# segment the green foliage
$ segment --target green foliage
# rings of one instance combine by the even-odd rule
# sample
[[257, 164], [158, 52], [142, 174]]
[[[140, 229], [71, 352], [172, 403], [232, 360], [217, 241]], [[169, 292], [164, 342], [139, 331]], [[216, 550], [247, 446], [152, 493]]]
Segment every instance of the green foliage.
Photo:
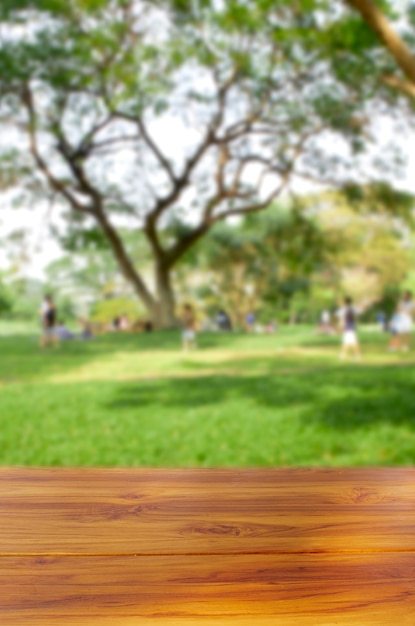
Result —
[[3, 316], [8, 313], [12, 310], [13, 302], [13, 298], [10, 289], [5, 285], [0, 276], [0, 316]]
[[135, 299], [123, 297], [116, 298], [111, 298], [94, 303], [91, 310], [90, 319], [95, 322], [106, 324], [111, 323], [114, 319], [114, 318], [126, 315], [131, 322], [135, 321], [139, 318], [143, 316], [143, 309]]
[[[390, 292], [402, 285], [413, 263], [408, 246], [409, 231], [405, 224], [411, 213], [412, 200], [410, 196], [381, 186], [366, 188], [353, 187], [354, 196], [334, 191], [298, 198], [289, 207], [275, 206], [268, 212], [248, 217], [238, 225], [219, 224], [188, 257], [181, 271], [181, 289], [188, 293], [194, 280], [188, 271], [199, 272], [198, 285], [194, 295], [202, 301], [211, 315], [221, 306], [229, 311], [238, 325], [242, 326], [245, 312], [253, 308], [264, 322], [276, 318], [283, 321], [293, 320], [312, 321], [318, 319], [322, 309], [335, 309], [339, 299], [348, 293], [364, 306], [382, 302]], [[389, 214], [399, 214], [398, 202], [403, 208], [404, 220], [390, 219]]]
[[108, 250], [108, 242], [100, 228], [94, 227], [84, 228], [82, 229], [73, 229], [69, 230], [64, 234], [59, 237], [60, 242], [65, 250], [72, 251], [76, 251], [88, 249], [101, 250]]
[[363, 186], [350, 183], [343, 186], [340, 191], [353, 209], [361, 213], [370, 214], [383, 214], [391, 216], [395, 216], [402, 219], [411, 226], [413, 225], [415, 202], [415, 198], [413, 194], [408, 192], [404, 192], [396, 189], [386, 182], [382, 181], [375, 181], [369, 185]]
[[108, 257], [100, 251], [97, 253], [88, 253], [76, 255], [66, 255], [50, 263], [46, 269], [46, 273], [48, 284], [54, 289], [58, 288], [65, 289], [81, 290], [85, 288], [92, 294], [101, 294], [105, 289], [107, 284], [114, 275], [114, 263], [110, 256], [109, 261], [110, 267], [107, 269]]
[[68, 295], [60, 295], [57, 299], [56, 306], [57, 304], [57, 309], [58, 321], [68, 324], [73, 323], [77, 320], [79, 313], [77, 309], [77, 303], [75, 298]]
[[12, 306], [7, 316], [16, 320], [24, 320], [39, 323], [39, 312], [40, 304], [44, 294], [44, 287], [43, 283], [37, 280], [19, 278], [10, 282], [7, 286]]
[[329, 250], [329, 243], [314, 219], [302, 213], [300, 207], [291, 206], [274, 205], [266, 213], [248, 216], [239, 225], [218, 224], [205, 238], [196, 251], [185, 258], [182, 270], [184, 278], [190, 268], [202, 270], [206, 276], [207, 284], [197, 290], [197, 296], [203, 299], [208, 311], [222, 307], [228, 310], [238, 325], [242, 326], [245, 313], [253, 308], [264, 321], [289, 317], [290, 301], [299, 293], [307, 294], [310, 286], [310, 276], [324, 263]]
[[[412, 196], [394, 191], [385, 186], [358, 187], [353, 185], [345, 191], [330, 191], [302, 199], [309, 209], [314, 211], [329, 242], [328, 255], [326, 264], [314, 280], [317, 286], [317, 291], [331, 289], [333, 301], [347, 294], [352, 296], [362, 305], [367, 306], [388, 299], [387, 294], [399, 287], [411, 269], [412, 261], [408, 244], [409, 231], [407, 225], [411, 218]], [[396, 217], [400, 212], [404, 216], [400, 221]]]

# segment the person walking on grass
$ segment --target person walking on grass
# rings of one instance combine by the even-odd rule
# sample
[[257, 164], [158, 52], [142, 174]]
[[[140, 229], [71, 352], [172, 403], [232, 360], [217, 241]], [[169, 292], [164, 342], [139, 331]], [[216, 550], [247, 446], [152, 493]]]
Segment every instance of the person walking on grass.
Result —
[[400, 318], [400, 314], [399, 307], [396, 308], [390, 320], [388, 325], [388, 329], [390, 334], [390, 339], [388, 345], [388, 351], [394, 351], [398, 349], [400, 342], [399, 332]]
[[361, 358], [360, 347], [357, 334], [357, 314], [360, 312], [354, 307], [352, 299], [349, 297], [344, 298], [344, 306], [338, 311], [337, 315], [339, 319], [342, 333], [342, 345], [340, 354], [340, 358], [345, 358], [350, 355], [354, 356], [357, 360]]
[[393, 341], [389, 345], [390, 350], [399, 349], [403, 351], [408, 351], [410, 348], [411, 338], [411, 334], [413, 323], [414, 303], [412, 297], [412, 293], [409, 291], [405, 291], [397, 307], [395, 327], [396, 333]]
[[43, 348], [51, 345], [54, 347], [58, 347], [59, 343], [59, 339], [56, 333], [56, 329], [55, 329], [57, 318], [57, 313], [55, 304], [51, 295], [47, 294], [45, 296], [40, 309], [42, 331], [42, 335], [40, 341], [40, 346]]
[[182, 335], [183, 349], [187, 351], [193, 348], [196, 348], [196, 320], [194, 312], [192, 306], [189, 304], [185, 304], [183, 308], [182, 319], [182, 324], [183, 330]]

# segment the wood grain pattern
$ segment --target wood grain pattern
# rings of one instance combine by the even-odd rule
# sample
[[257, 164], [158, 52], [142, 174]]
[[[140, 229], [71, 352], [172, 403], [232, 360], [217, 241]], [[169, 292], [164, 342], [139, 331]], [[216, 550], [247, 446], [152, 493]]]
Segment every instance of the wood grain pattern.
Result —
[[5, 626], [81, 626], [176, 626], [180, 625], [225, 626], [335, 626], [388, 626], [397, 622], [402, 626], [415, 625], [415, 468], [233, 470], [75, 469], [38, 469], [0, 468], [0, 625]]
[[63, 624], [79, 623], [99, 626], [102, 616], [112, 617], [114, 624], [135, 623], [166, 623], [199, 624], [201, 620], [216, 619], [218, 624], [240, 624], [240, 618], [250, 616], [251, 620], [268, 618], [272, 624], [346, 624], [392, 624], [398, 621], [413, 625], [415, 621], [415, 554], [372, 554], [368, 555], [254, 555], [142, 557], [90, 557], [18, 558], [0, 559], [0, 581], [2, 592], [0, 600], [0, 623], [9, 625], [11, 617], [21, 623]]
[[314, 470], [28, 470], [0, 470], [0, 554], [158, 554], [259, 552], [268, 553], [361, 550], [415, 550], [415, 471], [407, 469]]

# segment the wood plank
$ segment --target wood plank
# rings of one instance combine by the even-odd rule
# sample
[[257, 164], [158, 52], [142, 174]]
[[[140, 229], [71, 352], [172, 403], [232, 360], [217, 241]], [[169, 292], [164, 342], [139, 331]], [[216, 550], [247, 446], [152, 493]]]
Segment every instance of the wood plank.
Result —
[[76, 624], [86, 626], [148, 624], [203, 624], [236, 625], [249, 624], [314, 625], [388, 625], [396, 623], [413, 626], [415, 622], [415, 554], [370, 554], [355, 555], [266, 555], [102, 557], [0, 558], [0, 622], [6, 626], [29, 624], [47, 626], [59, 624], [65, 626]]
[[152, 469], [58, 469], [0, 468], [0, 555], [80, 554], [199, 554], [268, 553], [391, 550], [415, 551], [415, 468], [287, 469], [156, 470]]

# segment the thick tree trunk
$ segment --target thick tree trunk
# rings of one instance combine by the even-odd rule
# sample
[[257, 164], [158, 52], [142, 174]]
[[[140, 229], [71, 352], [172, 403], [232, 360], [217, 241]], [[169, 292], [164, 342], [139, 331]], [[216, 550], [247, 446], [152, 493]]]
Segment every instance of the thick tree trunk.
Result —
[[127, 252], [123, 243], [116, 230], [112, 225], [102, 210], [97, 210], [94, 214], [98, 222], [107, 238], [120, 269], [126, 280], [130, 283], [141, 300], [148, 310], [151, 312], [155, 304], [154, 299], [143, 280], [135, 268]]
[[122, 241], [117, 232], [107, 218], [104, 212], [96, 210], [95, 216], [104, 232], [110, 244], [115, 257], [124, 276], [134, 289], [135, 292], [148, 311], [148, 317], [156, 328], [173, 328], [178, 326], [178, 321], [175, 315], [175, 300], [171, 282], [171, 277], [170, 266], [166, 264], [165, 260], [162, 255], [162, 251], [158, 249], [154, 250], [156, 268], [155, 273], [155, 289], [156, 293], [154, 297], [135, 268], [126, 250]]
[[156, 295], [157, 301], [153, 308], [153, 321], [157, 328], [177, 328], [178, 324], [175, 308], [175, 299], [173, 289], [171, 283], [171, 275], [169, 269], [165, 268], [160, 262], [156, 266]]

